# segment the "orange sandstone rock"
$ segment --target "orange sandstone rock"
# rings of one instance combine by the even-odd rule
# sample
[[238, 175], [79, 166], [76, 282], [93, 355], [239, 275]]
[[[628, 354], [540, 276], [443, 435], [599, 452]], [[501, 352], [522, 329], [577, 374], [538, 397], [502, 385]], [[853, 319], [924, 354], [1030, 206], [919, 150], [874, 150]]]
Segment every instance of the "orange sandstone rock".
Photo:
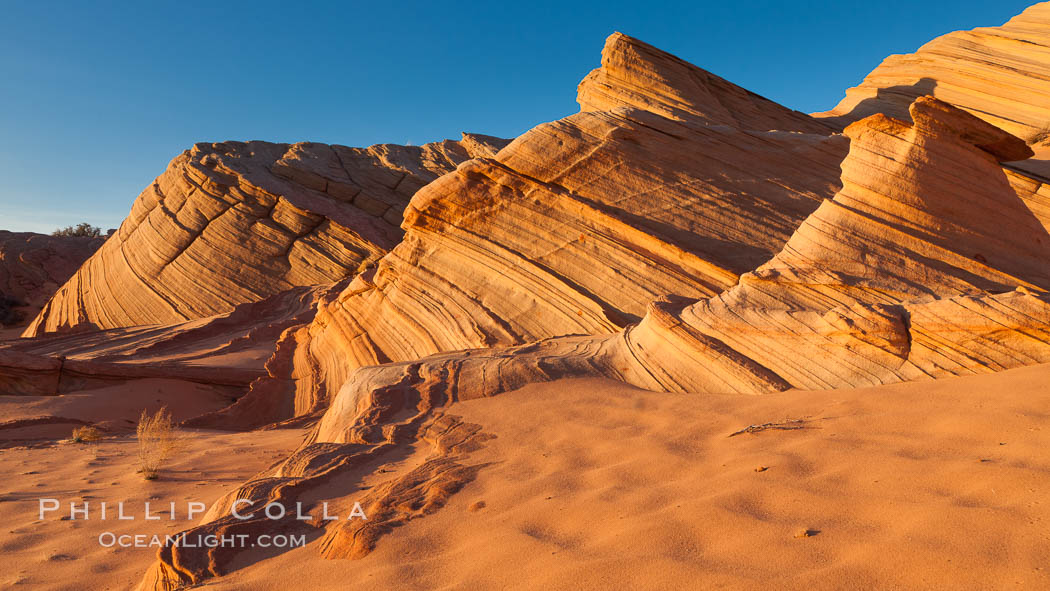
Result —
[[238, 304], [253, 301], [297, 286], [334, 283], [379, 258], [399, 240], [403, 207], [419, 187], [474, 156], [491, 155], [504, 141], [482, 136], [466, 136], [462, 142], [446, 141], [417, 147], [380, 145], [365, 149], [307, 143], [289, 145], [262, 142], [199, 144], [172, 160], [166, 172], [140, 195], [122, 226], [54, 296], [24, 334], [30, 337], [47, 332], [175, 323], [225, 312]]
[[[314, 324], [298, 336], [296, 372], [304, 399], [316, 401], [336, 390], [353, 368], [461, 349], [512, 345], [560, 335], [612, 333], [641, 318], [650, 300], [670, 294], [692, 298], [713, 296], [777, 252], [801, 221], [837, 189], [838, 166], [847, 142], [805, 116], [785, 109], [636, 40], [616, 34], [606, 43], [602, 67], [581, 84], [580, 99], [584, 112], [531, 129], [491, 158], [473, 159], [418, 191], [405, 211], [405, 239], [371, 270], [357, 277], [340, 296], [323, 303]], [[716, 124], [726, 108], [710, 102], [725, 96], [749, 97], [749, 119]], [[608, 98], [632, 96], [648, 75], [665, 81], [648, 89], [649, 103]], [[600, 81], [609, 111], [591, 111], [595, 81]], [[819, 134], [766, 131], [770, 126], [792, 127], [823, 131]], [[672, 103], [692, 105], [671, 111], [653, 105]]]
[[1040, 2], [1001, 26], [954, 32], [934, 39], [911, 54], [889, 56], [863, 80], [861, 85], [847, 90], [845, 98], [832, 110], [814, 115], [839, 127], [877, 112], [906, 120], [911, 102], [921, 95], [929, 95], [965, 110], [1012, 134], [1029, 141], [1036, 152], [1036, 158], [1015, 165], [1026, 170], [1046, 177], [1050, 176], [1050, 109], [1050, 48], [1050, 2]]

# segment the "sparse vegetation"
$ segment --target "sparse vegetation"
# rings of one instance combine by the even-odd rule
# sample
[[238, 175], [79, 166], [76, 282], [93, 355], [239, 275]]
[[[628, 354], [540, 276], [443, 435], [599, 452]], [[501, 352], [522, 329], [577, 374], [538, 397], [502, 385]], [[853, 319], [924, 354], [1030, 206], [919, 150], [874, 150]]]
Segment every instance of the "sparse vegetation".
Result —
[[81, 223], [74, 226], [68, 226], [64, 228], [58, 229], [51, 233], [53, 236], [72, 237], [88, 237], [93, 238], [101, 236], [102, 232], [101, 228], [92, 225], [87, 223]]
[[1026, 142], [1030, 145], [1038, 145], [1046, 143], [1050, 143], [1050, 124], [1047, 124], [1041, 129], [1030, 135]]
[[354, 273], [354, 277], [378, 266], [379, 258], [369, 258], [362, 261], [358, 266]]
[[139, 471], [147, 481], [157, 479], [160, 470], [169, 459], [179, 450], [183, 443], [183, 437], [173, 420], [171, 415], [164, 406], [153, 415], [143, 409], [137, 428]]
[[101, 439], [103, 435], [99, 429], [91, 426], [80, 426], [75, 428], [72, 433], [71, 440], [74, 443], [92, 442]]

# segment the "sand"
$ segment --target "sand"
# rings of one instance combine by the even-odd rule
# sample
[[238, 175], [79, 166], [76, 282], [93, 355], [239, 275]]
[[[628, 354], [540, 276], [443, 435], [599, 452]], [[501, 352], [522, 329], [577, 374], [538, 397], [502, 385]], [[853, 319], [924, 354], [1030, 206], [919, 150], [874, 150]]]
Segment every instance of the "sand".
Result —
[[[458, 403], [448, 410], [498, 436], [468, 459], [485, 467], [437, 513], [408, 523], [382, 538], [374, 553], [355, 561], [320, 559], [314, 543], [208, 582], [208, 589], [287, 589], [308, 578], [315, 589], [873, 589], [1045, 588], [1050, 585], [1050, 472], [1048, 416], [1050, 366], [1043, 365], [988, 375], [869, 388], [756, 396], [651, 393], [606, 380], [568, 380], [531, 386], [493, 398]], [[728, 437], [747, 426], [802, 418], [802, 429], [771, 429]]]
[[[60, 424], [22, 430], [20, 436], [33, 438], [18, 441], [0, 440], [0, 504], [0, 588], [79, 591], [133, 588], [155, 558], [156, 548], [107, 548], [99, 544], [100, 533], [162, 535], [173, 534], [193, 523], [185, 521], [185, 504], [194, 500], [210, 506], [224, 493], [267, 467], [304, 438], [302, 428], [238, 433], [187, 429], [186, 443], [155, 481], [146, 481], [137, 472], [137, 448], [133, 433], [114, 434], [98, 442], [76, 444], [61, 440], [69, 436], [72, 424]], [[128, 384], [56, 397], [0, 396], [0, 415], [6, 419], [45, 415], [72, 416], [93, 420], [98, 413], [113, 419], [135, 418], [144, 406], [151, 411], [166, 403], [177, 418], [195, 415], [220, 403], [206, 387], [177, 380], [139, 380]], [[134, 521], [101, 520], [96, 512], [89, 519], [67, 520], [69, 502], [114, 503], [123, 501]], [[143, 508], [147, 499], [164, 508], [170, 501], [177, 501], [177, 520], [144, 521]], [[39, 498], [57, 498], [63, 508], [39, 520]]]

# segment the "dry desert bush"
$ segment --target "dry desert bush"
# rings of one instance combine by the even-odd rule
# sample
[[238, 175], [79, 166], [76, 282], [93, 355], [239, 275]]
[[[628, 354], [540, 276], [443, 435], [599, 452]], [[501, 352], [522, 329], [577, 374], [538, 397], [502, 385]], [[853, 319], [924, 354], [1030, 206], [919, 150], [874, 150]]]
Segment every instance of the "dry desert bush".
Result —
[[157, 479], [161, 467], [179, 450], [183, 442], [183, 437], [166, 408], [164, 406], [152, 416], [143, 409], [137, 428], [138, 452], [140, 472], [146, 480], [151, 480]]
[[102, 438], [102, 432], [97, 428], [90, 426], [80, 426], [73, 429], [70, 440], [74, 443], [80, 443], [97, 441]]
[[1026, 142], [1030, 145], [1037, 145], [1045, 143], [1050, 143], [1050, 124], [1047, 124], [1046, 126], [1030, 135]]

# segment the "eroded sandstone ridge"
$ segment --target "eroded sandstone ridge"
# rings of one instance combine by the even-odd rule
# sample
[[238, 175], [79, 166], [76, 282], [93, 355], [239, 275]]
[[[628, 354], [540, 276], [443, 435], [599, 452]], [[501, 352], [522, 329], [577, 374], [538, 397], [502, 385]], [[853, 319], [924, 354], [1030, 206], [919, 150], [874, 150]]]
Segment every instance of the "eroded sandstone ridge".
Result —
[[[838, 188], [838, 167], [847, 142], [807, 116], [781, 107], [637, 40], [617, 33], [608, 38], [601, 65], [579, 86], [582, 112], [529, 130], [492, 158], [473, 159], [419, 191], [406, 208], [403, 241], [335, 299], [323, 303], [314, 324], [299, 333], [295, 376], [307, 408], [338, 387], [355, 367], [417, 358], [442, 351], [518, 344], [560, 335], [612, 333], [641, 318], [649, 301], [669, 293], [692, 298], [715, 295], [779, 250], [800, 222]], [[747, 117], [725, 117], [729, 105]], [[822, 133], [783, 132], [770, 129], [818, 130]]]
[[25, 325], [41, 308], [50, 296], [75, 273], [78, 267], [102, 245], [104, 238], [50, 236], [33, 233], [17, 233], [0, 230], [0, 327]]
[[[27, 333], [38, 336], [0, 347], [0, 386], [16, 394], [56, 394], [88, 384], [171, 375], [228, 388], [230, 405], [186, 421], [196, 427], [244, 429], [285, 424], [316, 425], [307, 440], [289, 456], [228, 494], [189, 532], [189, 536], [301, 533], [327, 558], [361, 558], [391, 529], [438, 510], [483, 468], [470, 456], [490, 439], [484, 428], [453, 416], [456, 401], [496, 395], [535, 382], [571, 377], [605, 377], [653, 391], [746, 394], [861, 386], [996, 371], [1050, 360], [1050, 188], [1026, 163], [1040, 148], [1022, 141], [1012, 109], [896, 92], [822, 120], [787, 109], [630, 37], [616, 33], [607, 40], [601, 63], [578, 87], [579, 113], [536, 127], [509, 143], [481, 136], [419, 147], [377, 146], [361, 149], [315, 144], [226, 143], [201, 145], [184, 154], [140, 197], [120, 231], [60, 290]], [[141, 589], [181, 589], [246, 564], [239, 548], [166, 547], [142, 581]], [[996, 50], [1045, 65], [1041, 4], [996, 32], [978, 31], [957, 60]], [[267, 520], [260, 509], [270, 501], [345, 514], [354, 501], [363, 502], [368, 521]], [[256, 518], [236, 519], [227, 512], [234, 499], [250, 499]], [[1009, 35], [1031, 40], [1015, 52]], [[251, 561], [265, 560], [270, 550], [252, 550]]]
[[631, 106], [675, 120], [695, 120], [753, 130], [777, 130], [824, 134], [831, 130], [828, 124], [769, 100], [657, 48], [621, 33], [614, 33], [607, 38], [602, 54], [601, 66], [587, 75], [579, 85], [577, 101], [583, 111], [606, 111], [623, 106]]
[[54, 296], [24, 334], [30, 336], [56, 331], [173, 323], [225, 312], [238, 304], [253, 301], [297, 286], [334, 283], [374, 261], [399, 241], [402, 209], [417, 189], [467, 159], [494, 154], [505, 142], [491, 137], [464, 134], [464, 139], [416, 146], [377, 145], [366, 149], [310, 143], [229, 142], [197, 145], [172, 160], [167, 170], [139, 196], [122, 226]]
[[604, 375], [657, 391], [758, 393], [789, 388], [824, 389], [992, 371], [1050, 360], [1050, 235], [1012, 190], [997, 162], [1030, 154], [1023, 141], [933, 97], [921, 97], [909, 109], [913, 124], [878, 114], [849, 126], [850, 153], [842, 165], [842, 189], [809, 216], [777, 255], [719, 295], [692, 302], [681, 299], [653, 303], [643, 321], [613, 336], [553, 339], [515, 349], [454, 353], [425, 360], [358, 370], [343, 387], [321, 423], [319, 437], [343, 440], [362, 425], [359, 411], [373, 406], [365, 401], [384, 392], [383, 384], [450, 384], [449, 397], [482, 397], [535, 380], [572, 375]]
[[1050, 102], [1046, 98], [1050, 93], [1050, 1], [1034, 5], [1001, 26], [954, 32], [934, 39], [911, 54], [889, 56], [856, 87], [847, 90], [846, 96], [833, 110], [815, 115], [840, 126], [878, 112], [906, 120], [909, 106], [917, 96], [931, 95], [963, 109], [1011, 133], [1029, 141], [1036, 150], [1036, 158], [1020, 166], [1050, 177]]
[[[909, 109], [911, 123], [878, 114], [847, 127], [851, 150], [842, 165], [842, 188], [809, 215], [776, 255], [720, 294], [695, 300], [679, 298], [653, 302], [641, 322], [611, 335], [555, 337], [523, 346], [446, 353], [417, 360], [361, 368], [350, 373], [307, 444], [278, 466], [232, 493], [192, 534], [237, 535], [273, 530], [265, 519], [236, 520], [222, 513], [234, 497], [251, 499], [255, 508], [274, 501], [287, 505], [320, 495], [338, 507], [350, 500], [329, 483], [361, 480], [388, 450], [411, 445], [426, 450], [414, 470], [399, 472], [365, 496], [366, 510], [378, 520], [283, 524], [283, 532], [324, 532], [318, 549], [329, 559], [365, 556], [385, 531], [440, 508], [446, 498], [474, 477], [468, 454], [487, 439], [481, 426], [465, 424], [442, 410], [453, 401], [495, 395], [535, 381], [601, 375], [657, 391], [762, 393], [793, 388], [823, 389], [986, 372], [1050, 360], [1050, 273], [1045, 262], [1050, 256], [1050, 235], [1011, 186], [999, 162], [1026, 158], [1032, 153], [1022, 140], [933, 97], [920, 97]], [[235, 554], [220, 549], [200, 550], [167, 547], [143, 582], [142, 589], [169, 588], [226, 572]]]

